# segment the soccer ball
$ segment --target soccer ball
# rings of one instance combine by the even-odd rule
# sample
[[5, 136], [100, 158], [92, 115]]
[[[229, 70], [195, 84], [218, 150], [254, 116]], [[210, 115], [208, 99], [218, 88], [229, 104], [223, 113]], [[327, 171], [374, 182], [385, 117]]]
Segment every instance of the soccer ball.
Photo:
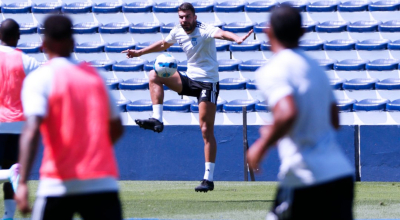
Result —
[[154, 64], [154, 69], [156, 73], [159, 77], [167, 78], [172, 76], [177, 70], [178, 62], [173, 56], [167, 53], [166, 53], [159, 55], [156, 59], [156, 60]]

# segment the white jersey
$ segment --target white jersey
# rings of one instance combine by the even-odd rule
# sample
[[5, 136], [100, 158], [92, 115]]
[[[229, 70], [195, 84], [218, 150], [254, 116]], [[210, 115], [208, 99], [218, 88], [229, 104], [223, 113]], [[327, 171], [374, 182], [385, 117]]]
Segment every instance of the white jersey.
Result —
[[205, 24], [198, 21], [195, 29], [192, 33], [188, 34], [185, 32], [181, 25], [178, 25], [173, 28], [170, 33], [165, 39], [166, 42], [172, 44], [178, 42], [183, 49], [187, 56], [187, 76], [192, 79], [197, 81], [215, 83], [219, 81], [218, 69], [218, 65], [216, 53], [216, 49], [214, 36], [220, 28]]
[[353, 168], [347, 160], [341, 150], [336, 140], [335, 131], [331, 124], [331, 106], [335, 100], [329, 81], [325, 73], [317, 62], [306, 56], [302, 50], [298, 49], [287, 49], [280, 52], [273, 57], [268, 64], [260, 68], [256, 73], [256, 77], [257, 85], [265, 97], [271, 110], [277, 102], [288, 95], [293, 95], [298, 113], [295, 123], [289, 133], [278, 142], [278, 150], [281, 161], [280, 171], [278, 176], [283, 186], [296, 187], [321, 183], [354, 174]]

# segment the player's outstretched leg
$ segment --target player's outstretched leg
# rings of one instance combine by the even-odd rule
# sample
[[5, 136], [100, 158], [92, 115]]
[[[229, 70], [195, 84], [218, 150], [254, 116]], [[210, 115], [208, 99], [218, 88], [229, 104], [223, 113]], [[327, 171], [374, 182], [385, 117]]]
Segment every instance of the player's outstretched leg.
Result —
[[163, 123], [158, 120], [154, 118], [150, 118], [148, 119], [135, 119], [135, 123], [141, 128], [152, 130], [159, 133], [163, 131], [164, 126]]

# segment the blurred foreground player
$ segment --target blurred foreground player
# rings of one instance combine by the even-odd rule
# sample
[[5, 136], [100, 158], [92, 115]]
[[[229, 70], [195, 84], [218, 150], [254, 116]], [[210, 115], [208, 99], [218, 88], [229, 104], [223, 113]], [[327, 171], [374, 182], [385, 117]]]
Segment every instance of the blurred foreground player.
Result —
[[72, 22], [65, 16], [49, 16], [44, 23], [44, 33], [43, 48], [48, 53], [50, 61], [29, 75], [26, 79], [23, 86], [22, 99], [26, 121], [20, 141], [20, 179], [16, 194], [17, 206], [24, 213], [29, 212], [27, 180], [38, 148], [39, 128], [45, 145], [40, 173], [40, 181], [32, 216], [32, 220], [72, 219], [75, 212], [85, 219], [97, 219], [118, 220], [122, 219], [121, 207], [118, 195], [118, 189], [117, 178], [118, 174], [113, 145], [123, 132], [118, 110], [109, 94], [104, 82], [95, 69], [85, 63], [76, 63], [69, 57], [74, 45], [72, 34]]
[[317, 219], [332, 220], [352, 220], [353, 186], [353, 169], [341, 151], [335, 136], [335, 129], [339, 129], [339, 122], [335, 99], [328, 78], [316, 61], [310, 59], [298, 46], [298, 40], [303, 35], [301, 16], [297, 10], [284, 4], [271, 12], [270, 27], [265, 30], [271, 44], [271, 49], [275, 54], [269, 63], [259, 69], [256, 74], [257, 85], [265, 97], [273, 113], [273, 125], [261, 127], [260, 132], [261, 136], [250, 148], [248, 154], [248, 163], [253, 168], [258, 168], [263, 157], [269, 148], [277, 143], [281, 163], [279, 175], [280, 183], [272, 211], [267, 216], [268, 220], [306, 219], [311, 220]]
[[26, 75], [39, 67], [39, 63], [34, 58], [30, 57], [16, 49], [20, 37], [19, 26], [13, 19], [5, 19], [0, 26], [0, 38], [1, 42], [0, 49], [0, 165], [2, 170], [0, 170], [0, 182], [7, 181], [10, 177], [10, 181], [3, 184], [5, 215], [4, 213], [3, 220], [12, 220], [14, 216], [16, 205], [14, 199], [14, 192], [13, 187], [16, 187], [18, 180], [18, 173], [19, 165], [15, 164], [18, 160], [18, 152], [20, 135], [24, 121], [23, 110], [20, 96], [22, 88], [23, 81]]

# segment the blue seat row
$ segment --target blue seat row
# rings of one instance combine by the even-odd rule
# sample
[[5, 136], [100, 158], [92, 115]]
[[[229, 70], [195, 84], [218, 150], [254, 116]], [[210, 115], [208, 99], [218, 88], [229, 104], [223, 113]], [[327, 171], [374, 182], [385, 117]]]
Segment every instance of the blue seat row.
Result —
[[365, 111], [400, 111], [400, 99], [390, 101], [386, 99], [365, 99], [358, 102], [356, 100], [352, 99], [343, 99], [341, 100], [337, 100], [337, 105], [340, 112]]
[[[261, 112], [269, 112], [268, 107], [266, 103], [258, 100], [235, 100], [227, 102], [223, 100], [219, 100], [217, 104], [217, 112], [242, 112], [242, 108], [246, 106], [246, 110], [250, 112], [254, 111]], [[195, 101], [191, 100], [181, 99], [171, 99], [173, 100], [168, 100], [163, 103], [163, 109], [167, 111], [184, 112], [198, 112], [198, 105]], [[123, 111], [152, 111], [152, 104], [151, 100], [145, 100], [141, 99], [132, 102], [128, 100], [117, 100], [117, 106]]]
[[385, 79], [380, 81], [374, 78], [357, 78], [349, 80], [348, 81], [344, 79], [331, 79], [331, 85], [333, 89], [338, 90], [374, 90], [374, 89], [379, 90], [399, 90], [400, 88], [400, 78], [393, 78]]
[[400, 50], [400, 40], [391, 41], [386, 39], [371, 39], [360, 41], [349, 39], [339, 39], [326, 42], [327, 41], [321, 40], [316, 40], [309, 39], [305, 40], [301, 40], [298, 45], [303, 49], [307, 51], [324, 50], [337, 51], [360, 50], [366, 50], [370, 51], [375, 50], [383, 50], [387, 49], [392, 50]]
[[400, 60], [394, 59], [379, 59], [371, 61], [359, 59], [349, 59], [343, 60], [339, 62], [335, 60], [331, 59], [321, 59], [323, 60], [318, 60], [320, 65], [321, 66], [325, 68], [327, 70], [350, 71], [360, 71], [364, 70], [377, 71], [390, 71], [399, 69], [399, 66]]
[[317, 22], [307, 22], [303, 24], [307, 31], [307, 32], [311, 32], [316, 31], [314, 32], [329, 33], [336, 33], [348, 31], [349, 32], [356, 32], [360, 33], [367, 32], [400, 32], [400, 20], [392, 20], [384, 22], [377, 21], [371, 20], [367, 20], [365, 21], [357, 21], [353, 22], [341, 21], [326, 21], [321, 23]]

